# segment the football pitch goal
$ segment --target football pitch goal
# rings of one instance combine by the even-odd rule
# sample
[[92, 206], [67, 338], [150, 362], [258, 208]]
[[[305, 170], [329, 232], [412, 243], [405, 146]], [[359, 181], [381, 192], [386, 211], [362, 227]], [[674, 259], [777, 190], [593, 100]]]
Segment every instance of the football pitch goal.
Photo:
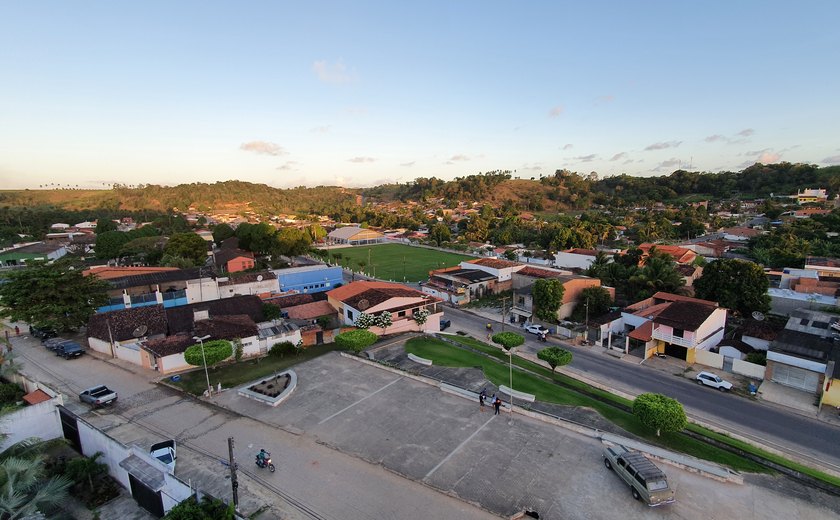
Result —
[[427, 280], [429, 271], [446, 267], [454, 267], [462, 261], [471, 259], [475, 257], [420, 247], [415, 247], [399, 244], [384, 244], [378, 245], [349, 247], [329, 250], [331, 261], [340, 264], [344, 267], [357, 271], [361, 270], [367, 275], [383, 280], [391, 280], [397, 282], [415, 282]]

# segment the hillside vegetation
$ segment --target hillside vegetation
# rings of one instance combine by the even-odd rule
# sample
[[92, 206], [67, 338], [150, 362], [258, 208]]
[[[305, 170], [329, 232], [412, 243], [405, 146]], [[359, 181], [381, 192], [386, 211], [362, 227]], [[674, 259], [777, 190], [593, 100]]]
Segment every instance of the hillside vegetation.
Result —
[[527, 211], [560, 211], [568, 209], [586, 209], [595, 204], [619, 206], [702, 198], [714, 199], [764, 197], [794, 193], [803, 188], [827, 188], [831, 196], [840, 192], [840, 166], [823, 167], [783, 162], [769, 165], [756, 164], [738, 172], [703, 173], [678, 170], [666, 176], [646, 177], [623, 175], [599, 179], [595, 172], [585, 176], [566, 170], [558, 170], [552, 175], [527, 179], [517, 178], [512, 171], [495, 171], [462, 177], [449, 181], [436, 178], [418, 178], [409, 183], [382, 185], [361, 190], [338, 187], [327, 187], [280, 189], [261, 184], [238, 181], [184, 184], [171, 187], [152, 185], [129, 186], [117, 185], [111, 190], [80, 190], [76, 189], [0, 191], [0, 208], [26, 207], [31, 208], [46, 206], [68, 210], [154, 211], [164, 212], [174, 208], [184, 212], [192, 207], [199, 211], [254, 212], [260, 214], [332, 214], [338, 209], [355, 206], [356, 196], [363, 193], [366, 202], [423, 202], [432, 199], [443, 199], [443, 207], [455, 207], [460, 202], [476, 202], [497, 207], [506, 205]]

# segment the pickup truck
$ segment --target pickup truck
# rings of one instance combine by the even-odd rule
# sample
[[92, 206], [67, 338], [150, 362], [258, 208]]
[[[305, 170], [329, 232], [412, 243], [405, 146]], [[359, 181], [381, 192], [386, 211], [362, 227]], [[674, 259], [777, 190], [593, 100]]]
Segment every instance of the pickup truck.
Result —
[[606, 468], [614, 471], [624, 482], [630, 486], [632, 495], [637, 500], [642, 500], [649, 506], [658, 506], [675, 502], [675, 492], [669, 485], [666, 475], [640, 452], [632, 451], [621, 445], [616, 446], [609, 446], [604, 449], [603, 455]]
[[175, 462], [177, 458], [176, 453], [176, 442], [172, 440], [171, 440], [153, 444], [150, 449], [150, 455], [169, 467], [174, 474], [175, 466]]
[[79, 396], [80, 401], [91, 404], [95, 407], [101, 407], [112, 403], [117, 400], [118, 396], [117, 393], [109, 389], [105, 385], [100, 385], [82, 391]]

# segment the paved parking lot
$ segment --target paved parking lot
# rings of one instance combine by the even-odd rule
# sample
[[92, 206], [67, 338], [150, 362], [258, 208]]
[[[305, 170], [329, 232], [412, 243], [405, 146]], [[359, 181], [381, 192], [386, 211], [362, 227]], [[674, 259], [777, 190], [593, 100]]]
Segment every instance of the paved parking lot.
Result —
[[632, 499], [628, 488], [603, 466], [599, 441], [547, 424], [517, 415], [493, 416], [489, 408], [480, 413], [478, 404], [444, 392], [435, 387], [334, 353], [296, 367], [299, 385], [293, 395], [276, 409], [242, 398], [229, 391], [218, 399], [220, 404], [290, 431], [302, 432], [344, 453], [352, 454], [505, 517], [532, 508], [544, 519], [593, 518], [647, 518], [653, 515], [671, 518], [767, 518], [771, 516], [821, 519], [833, 517], [840, 509], [837, 500], [805, 489], [777, 485], [772, 477], [750, 477], [747, 485], [724, 484], [668, 466], [662, 465], [677, 490], [677, 504], [653, 510]]

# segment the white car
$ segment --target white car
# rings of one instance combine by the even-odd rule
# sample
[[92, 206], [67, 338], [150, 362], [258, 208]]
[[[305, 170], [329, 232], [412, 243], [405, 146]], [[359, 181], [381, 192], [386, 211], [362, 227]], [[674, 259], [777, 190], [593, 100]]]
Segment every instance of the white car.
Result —
[[177, 456], [176, 455], [176, 442], [173, 440], [153, 444], [150, 449], [150, 455], [166, 465], [174, 473]]
[[547, 334], [550, 330], [540, 325], [533, 324], [531, 325], [527, 325], [525, 328], [526, 331], [537, 335]]
[[732, 389], [732, 384], [716, 375], [708, 372], [701, 372], [695, 377], [698, 384], [709, 386], [717, 389], [721, 391], [728, 391]]

